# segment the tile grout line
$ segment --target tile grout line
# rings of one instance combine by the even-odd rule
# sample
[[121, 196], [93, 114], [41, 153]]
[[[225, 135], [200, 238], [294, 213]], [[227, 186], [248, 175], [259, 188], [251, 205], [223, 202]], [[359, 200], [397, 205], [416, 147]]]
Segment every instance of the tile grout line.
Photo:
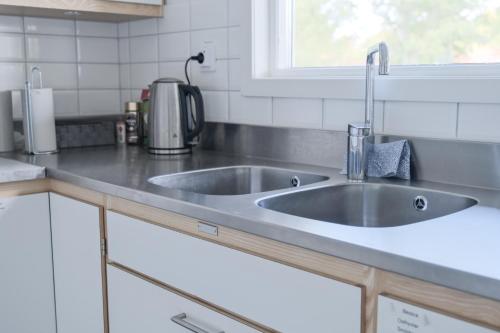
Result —
[[[230, 69], [231, 70], [230, 62], [228, 59], [227, 64], [227, 86], [228, 88], [226, 93], [227, 105], [227, 111], [226, 120], [228, 123], [231, 119], [231, 108], [230, 101], [231, 79]], [[228, 58], [229, 54], [229, 27], [225, 27], [226, 37], [226, 55]], [[226, 24], [229, 25], [230, 0], [226, 0], [227, 20]]]

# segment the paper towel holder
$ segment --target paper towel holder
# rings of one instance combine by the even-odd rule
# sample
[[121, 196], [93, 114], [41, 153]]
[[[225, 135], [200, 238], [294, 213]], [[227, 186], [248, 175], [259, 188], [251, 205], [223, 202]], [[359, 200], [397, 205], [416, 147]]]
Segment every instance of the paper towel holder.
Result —
[[[25, 89], [23, 93], [23, 114], [25, 138], [25, 152], [32, 155], [49, 154], [53, 154], [58, 152], [56, 140], [54, 110], [52, 89], [43, 89], [42, 72], [39, 67], [35, 66], [31, 70], [31, 78], [25, 82]], [[37, 73], [38, 77], [39, 89], [34, 89], [34, 78]], [[34, 106], [33, 92], [40, 96]], [[36, 130], [38, 125], [44, 125], [45, 128], [41, 131]], [[35, 109], [37, 110], [35, 115]]]

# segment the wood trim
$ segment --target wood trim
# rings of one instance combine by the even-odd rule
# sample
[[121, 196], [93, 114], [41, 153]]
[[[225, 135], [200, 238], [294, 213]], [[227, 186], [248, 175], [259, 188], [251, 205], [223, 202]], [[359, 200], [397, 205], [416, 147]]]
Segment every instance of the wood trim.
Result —
[[139, 4], [101, 0], [4, 0], [0, 0], [0, 13], [10, 15], [43, 16], [69, 18], [63, 14], [67, 11], [77, 11], [81, 14], [78, 19], [90, 20], [123, 21], [136, 18], [137, 19], [148, 17], [163, 17], [163, 6]]
[[[103, 307], [104, 329], [104, 333], [109, 333], [109, 312], [108, 305], [109, 301], [108, 297], [107, 278], [107, 250], [103, 253], [101, 247], [101, 265], [102, 285]], [[103, 240], [105, 245], [107, 249], [106, 239], [107, 241], [106, 215], [105, 212], [104, 207], [100, 207], [99, 212], [100, 222], [99, 220], [100, 228], [100, 235], [101, 243]]]
[[36, 180], [28, 181], [5, 183], [0, 183], [0, 198], [11, 197], [31, 194], [47, 192], [50, 190], [50, 183], [48, 179], [40, 179]]
[[365, 317], [363, 325], [365, 333], [376, 333], [376, 318], [377, 298], [379, 294], [386, 294], [449, 316], [455, 317], [500, 331], [500, 302], [385, 271], [361, 264], [250, 234], [218, 225], [219, 234], [215, 236], [199, 233], [198, 228], [198, 220], [124, 199], [81, 188], [77, 186], [54, 180], [44, 180], [4, 184], [0, 184], [0, 197], [12, 196], [51, 191], [99, 206], [102, 208], [103, 233], [106, 234], [104, 208], [157, 225], [267, 259], [327, 277], [362, 287], [364, 288], [363, 313]]
[[106, 195], [99, 192], [94, 191], [79, 187], [78, 186], [52, 179], [47, 179], [50, 183], [48, 191], [60, 194], [64, 196], [79, 200], [96, 206], [105, 207], [106, 205]]
[[[500, 330], [500, 303], [489, 299], [470, 294], [406, 277], [401, 275], [380, 270], [377, 270], [377, 284], [373, 295], [375, 298], [380, 294], [385, 294], [445, 315], [467, 321], [493, 329]], [[376, 318], [370, 318], [373, 320], [369, 322], [369, 327], [373, 328], [371, 332], [375, 332], [376, 326]]]

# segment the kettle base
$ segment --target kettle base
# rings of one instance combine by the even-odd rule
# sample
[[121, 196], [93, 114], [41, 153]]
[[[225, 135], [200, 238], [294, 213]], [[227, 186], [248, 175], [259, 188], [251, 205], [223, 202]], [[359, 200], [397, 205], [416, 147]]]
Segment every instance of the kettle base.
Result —
[[159, 155], [177, 155], [188, 154], [192, 153], [192, 149], [191, 147], [183, 148], [153, 148], [151, 147], [147, 149], [150, 154]]

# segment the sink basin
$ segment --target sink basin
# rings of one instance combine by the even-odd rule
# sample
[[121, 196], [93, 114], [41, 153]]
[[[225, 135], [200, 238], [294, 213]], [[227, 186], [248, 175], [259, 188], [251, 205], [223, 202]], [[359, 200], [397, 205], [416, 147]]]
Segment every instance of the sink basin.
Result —
[[235, 167], [230, 167], [210, 169], [160, 176], [149, 179], [148, 181], [153, 184], [168, 188], [209, 195], [240, 195], [270, 191], [307, 185], [327, 180], [330, 178], [324, 176], [277, 168], [254, 166], [237, 166]]
[[332, 186], [297, 192], [265, 199], [258, 202], [260, 207], [296, 216], [327, 222], [360, 227], [392, 227], [410, 224], [444, 216], [466, 209], [477, 204], [476, 200], [468, 197], [435, 191], [403, 186], [379, 184], [345, 184], [347, 185]]

